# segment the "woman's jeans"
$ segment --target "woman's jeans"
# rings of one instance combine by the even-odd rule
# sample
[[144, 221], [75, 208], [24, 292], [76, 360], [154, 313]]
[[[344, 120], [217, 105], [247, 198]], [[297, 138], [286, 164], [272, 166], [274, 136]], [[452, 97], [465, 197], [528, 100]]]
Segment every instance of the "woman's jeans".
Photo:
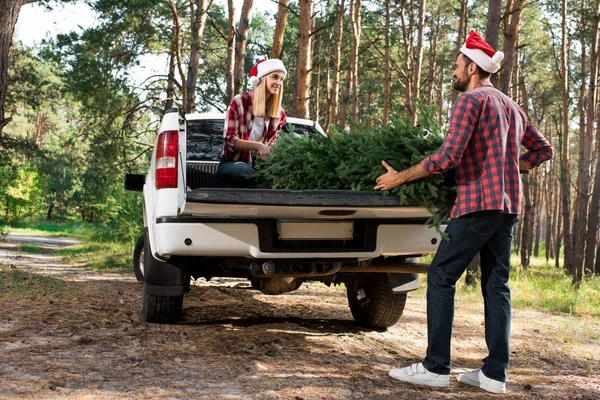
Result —
[[251, 186], [254, 182], [254, 176], [255, 172], [254, 168], [245, 162], [233, 161], [222, 161], [219, 164], [216, 173], [217, 178], [227, 184], [227, 187], [242, 188]]
[[511, 324], [511, 305], [510, 290], [508, 285], [513, 227], [519, 219], [518, 215], [501, 213], [497, 211], [483, 211], [469, 214], [450, 221], [445, 232], [449, 235], [449, 240], [442, 240], [428, 271], [427, 307], [428, 329], [428, 346], [426, 358], [423, 362], [424, 367], [431, 372], [445, 375], [450, 373], [450, 356], [452, 329], [454, 318], [454, 299], [456, 282], [479, 251], [481, 259], [481, 285], [484, 302], [485, 324], [485, 337], [489, 354], [483, 361], [482, 372], [489, 378], [505, 382], [509, 361], [509, 347]]

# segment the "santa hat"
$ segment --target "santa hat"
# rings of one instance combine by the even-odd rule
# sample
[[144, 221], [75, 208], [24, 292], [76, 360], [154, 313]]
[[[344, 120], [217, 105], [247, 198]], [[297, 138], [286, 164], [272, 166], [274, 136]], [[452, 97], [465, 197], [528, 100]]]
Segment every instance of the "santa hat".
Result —
[[473, 30], [472, 29], [464, 45], [461, 47], [460, 52], [471, 59], [474, 62], [482, 69], [490, 73], [496, 73], [500, 68], [500, 64], [504, 57], [504, 53], [500, 51], [496, 51]]
[[288, 74], [284, 66], [282, 61], [278, 59], [264, 59], [257, 62], [251, 69], [249, 73], [250, 77], [248, 82], [249, 84], [250, 90], [254, 89], [258, 85], [260, 78], [261, 78], [275, 71], [279, 71], [283, 73], [284, 77]]

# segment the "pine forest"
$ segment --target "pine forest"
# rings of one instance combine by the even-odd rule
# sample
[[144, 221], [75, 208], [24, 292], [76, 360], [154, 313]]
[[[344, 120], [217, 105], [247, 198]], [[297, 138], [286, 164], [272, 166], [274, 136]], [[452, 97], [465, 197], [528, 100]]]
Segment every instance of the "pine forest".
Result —
[[[526, 270], [532, 256], [553, 260], [577, 285], [588, 276], [600, 274], [600, 128], [599, 124], [600, 0], [259, 0], [85, 0], [96, 16], [93, 25], [41, 39], [34, 47], [23, 44], [14, 29], [26, 0], [1, 0], [0, 5], [0, 218], [4, 221], [26, 219], [91, 222], [108, 226], [115, 237], [133, 242], [142, 230], [141, 197], [123, 190], [124, 173], [145, 173], [163, 112], [176, 105], [186, 112], [224, 112], [234, 95], [247, 89], [248, 71], [259, 58], [280, 58], [288, 70], [282, 104], [288, 116], [317, 120], [332, 139], [344, 132], [356, 139], [338, 138], [349, 151], [329, 151], [323, 162], [323, 175], [337, 167], [353, 189], [371, 190], [382, 171], [380, 161], [387, 144], [378, 147], [364, 137], [397, 130], [409, 149], [412, 138], [428, 126], [434, 151], [441, 144], [456, 93], [451, 84], [457, 53], [472, 28], [505, 55], [500, 71], [492, 76], [493, 85], [519, 103], [530, 120], [554, 146], [554, 159], [523, 175], [523, 211], [514, 235], [514, 249]], [[164, 72], [139, 78], [135, 70], [143, 63], [156, 63]], [[429, 154], [430, 147], [405, 156], [408, 166]], [[32, 2], [56, 10], [73, 1]], [[282, 175], [287, 166], [275, 165]], [[372, 165], [354, 163], [356, 157]], [[265, 10], [265, 2], [277, 4]]]

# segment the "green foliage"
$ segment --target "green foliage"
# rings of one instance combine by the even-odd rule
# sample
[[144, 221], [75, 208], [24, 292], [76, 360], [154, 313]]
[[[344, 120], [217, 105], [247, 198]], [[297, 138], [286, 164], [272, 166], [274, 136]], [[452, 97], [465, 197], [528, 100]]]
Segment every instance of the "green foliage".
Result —
[[[376, 178], [386, 172], [380, 161], [384, 160], [397, 170], [409, 168], [437, 150], [443, 141], [431, 109], [423, 108], [420, 118], [422, 126], [412, 127], [408, 118], [395, 119], [391, 125], [380, 128], [356, 127], [356, 132], [337, 132], [328, 138], [315, 135], [301, 138], [281, 136], [269, 156], [257, 164], [257, 178], [260, 186], [280, 189], [373, 190]], [[448, 218], [455, 196], [455, 190], [447, 175], [436, 175], [424, 180], [411, 183], [395, 188], [392, 192], [399, 197], [399, 205], [419, 205], [426, 208], [434, 215], [431, 222], [437, 226], [442, 219]]]
[[31, 215], [38, 206], [42, 196], [41, 184], [39, 175], [35, 169], [28, 165], [23, 165], [17, 167], [5, 166], [0, 168], [0, 200], [4, 214], [6, 220], [16, 219], [27, 215]]
[[112, 241], [108, 242], [102, 242], [91, 240], [79, 245], [69, 247], [57, 250], [55, 254], [65, 258], [69, 263], [78, 265], [82, 267], [92, 269], [98, 271], [113, 271], [128, 272], [132, 273], [132, 254], [134, 246], [132, 243], [128, 243]]
[[[526, 270], [518, 268], [511, 276], [510, 283], [513, 295], [513, 304], [522, 307], [532, 307], [550, 310], [557, 313], [566, 313], [579, 316], [585, 316], [600, 317], [600, 277], [596, 276], [584, 279], [579, 288], [572, 283], [572, 278], [564, 274], [563, 270], [555, 268], [553, 260], [549, 264], [540, 258], [533, 258], [530, 265]], [[511, 261], [513, 265], [519, 265], [519, 257], [514, 254]]]

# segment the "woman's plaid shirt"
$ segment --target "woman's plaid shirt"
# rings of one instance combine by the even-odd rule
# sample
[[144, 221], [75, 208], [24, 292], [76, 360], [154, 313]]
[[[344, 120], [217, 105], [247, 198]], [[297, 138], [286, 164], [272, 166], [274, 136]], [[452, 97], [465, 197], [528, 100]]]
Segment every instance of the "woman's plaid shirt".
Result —
[[[523, 110], [510, 98], [486, 82], [480, 84], [458, 97], [452, 109], [448, 133], [441, 148], [435, 153], [423, 160], [420, 164], [431, 174], [438, 174], [455, 167], [457, 190], [457, 197], [451, 215], [453, 219], [472, 212], [488, 210], [499, 210], [504, 213], [519, 214], [521, 209], [521, 182], [519, 172], [519, 159], [524, 160], [533, 168], [552, 158], [553, 152], [551, 145], [537, 129], [529, 123]], [[521, 144], [527, 151], [519, 156]]]
[[[251, 132], [254, 118], [252, 114], [252, 92], [245, 92], [235, 96], [227, 110], [225, 119], [224, 134], [224, 144], [221, 159], [227, 161], [242, 161], [252, 166], [252, 159], [250, 151], [239, 151], [232, 148], [238, 139], [248, 140]], [[272, 118], [268, 120], [267, 128], [261, 139], [262, 143], [272, 147], [277, 138], [277, 133], [286, 124], [286, 116], [285, 111], [281, 109], [279, 118]]]

